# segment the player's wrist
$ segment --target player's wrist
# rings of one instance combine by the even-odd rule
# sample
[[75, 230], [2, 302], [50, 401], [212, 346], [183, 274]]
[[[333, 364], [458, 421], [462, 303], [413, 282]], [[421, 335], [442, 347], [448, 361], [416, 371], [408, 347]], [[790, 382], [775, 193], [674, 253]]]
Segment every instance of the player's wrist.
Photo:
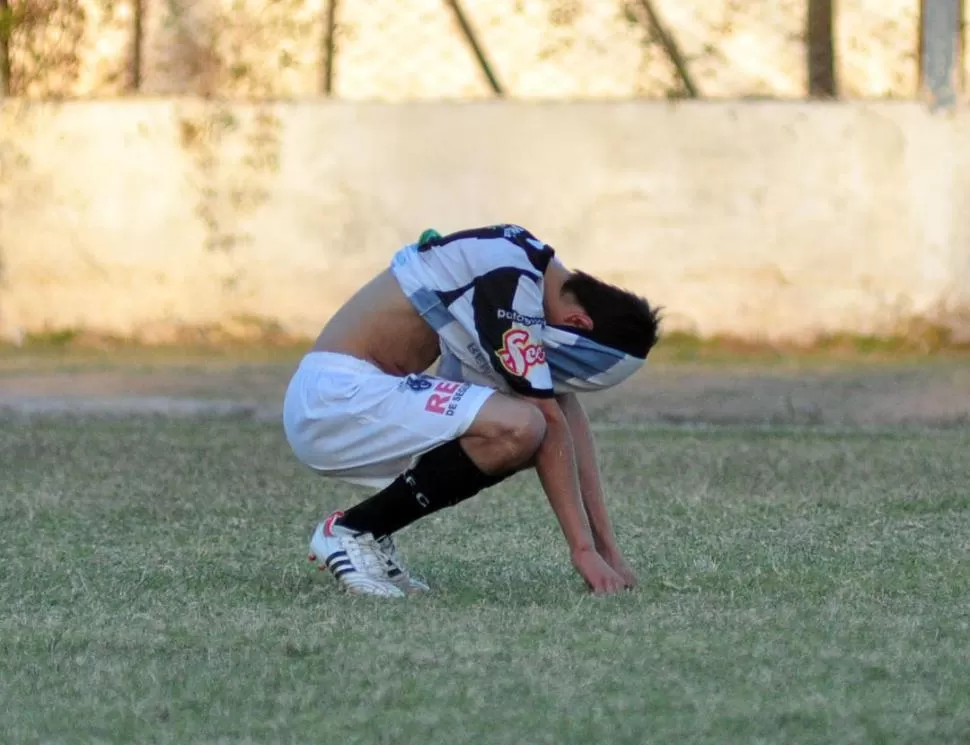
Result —
[[570, 544], [570, 553], [572, 558], [574, 559], [585, 556], [592, 553], [598, 553], [593, 542], [581, 542], [574, 545]]
[[596, 549], [594, 536], [588, 527], [580, 523], [575, 525], [570, 525], [564, 533], [570, 552], [574, 556], [591, 552], [595, 553]]
[[620, 552], [614, 538], [606, 538], [594, 537], [594, 542], [595, 550], [604, 557], [617, 555]]

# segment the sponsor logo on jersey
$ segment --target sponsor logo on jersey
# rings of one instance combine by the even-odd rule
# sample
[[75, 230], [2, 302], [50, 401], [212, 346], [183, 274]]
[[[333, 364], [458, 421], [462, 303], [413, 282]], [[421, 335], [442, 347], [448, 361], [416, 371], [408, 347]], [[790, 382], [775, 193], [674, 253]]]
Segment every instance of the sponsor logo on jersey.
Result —
[[497, 353], [500, 362], [506, 371], [517, 377], [526, 377], [530, 369], [546, 362], [545, 351], [541, 344], [535, 341], [527, 329], [514, 328], [507, 331], [503, 334], [503, 346]]
[[406, 387], [415, 392], [422, 392], [432, 388], [433, 383], [429, 376], [421, 375], [408, 375], [404, 381]]
[[447, 416], [454, 416], [459, 404], [471, 386], [466, 383], [462, 383], [446, 381], [440, 381], [434, 387], [434, 392], [429, 396], [424, 408], [431, 413]]
[[545, 326], [546, 322], [544, 318], [535, 316], [527, 316], [512, 310], [499, 309], [497, 312], [497, 317], [502, 320], [507, 320], [527, 326]]

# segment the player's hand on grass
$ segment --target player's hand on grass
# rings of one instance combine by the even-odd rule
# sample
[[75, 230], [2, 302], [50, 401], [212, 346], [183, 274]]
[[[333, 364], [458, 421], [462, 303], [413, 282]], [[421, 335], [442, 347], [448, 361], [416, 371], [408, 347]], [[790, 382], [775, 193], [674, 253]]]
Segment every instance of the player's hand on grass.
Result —
[[624, 587], [624, 581], [595, 550], [589, 549], [572, 553], [572, 561], [574, 566], [585, 581], [590, 591], [597, 595], [607, 595], [621, 591]]
[[634, 572], [617, 549], [600, 552], [606, 562], [620, 577], [623, 581], [625, 588], [630, 589], [634, 588], [637, 584], [637, 580]]

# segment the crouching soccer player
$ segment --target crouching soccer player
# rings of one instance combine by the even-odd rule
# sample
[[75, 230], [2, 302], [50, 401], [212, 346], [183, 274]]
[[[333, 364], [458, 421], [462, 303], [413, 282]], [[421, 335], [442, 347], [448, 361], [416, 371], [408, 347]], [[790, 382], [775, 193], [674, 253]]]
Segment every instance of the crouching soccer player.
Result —
[[[440, 236], [432, 230], [394, 256], [390, 266], [357, 292], [329, 321], [291, 379], [284, 401], [283, 421], [286, 438], [299, 460], [322, 475], [375, 489], [376, 493], [348, 510], [331, 514], [316, 527], [310, 539], [310, 559], [321, 562], [349, 592], [398, 597], [428, 586], [409, 573], [395, 547], [394, 533], [432, 513], [464, 501], [522, 469], [534, 467], [567, 542], [573, 565], [593, 593], [608, 594], [634, 585], [635, 577], [618, 549], [606, 509], [590, 426], [576, 393], [604, 389], [625, 380], [641, 366], [657, 340], [658, 314], [646, 300], [580, 272], [570, 272], [556, 257], [553, 249], [519, 226], [499, 225]], [[424, 374], [440, 358], [436, 376]]]

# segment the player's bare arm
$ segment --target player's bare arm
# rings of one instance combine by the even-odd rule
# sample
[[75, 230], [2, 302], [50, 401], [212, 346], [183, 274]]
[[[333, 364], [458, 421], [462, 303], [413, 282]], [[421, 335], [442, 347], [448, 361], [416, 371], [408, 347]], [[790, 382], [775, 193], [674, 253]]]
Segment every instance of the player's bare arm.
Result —
[[597, 551], [584, 508], [579, 482], [575, 447], [567, 418], [555, 399], [540, 399], [533, 402], [541, 409], [546, 422], [546, 434], [536, 454], [535, 465], [539, 479], [568, 544], [572, 563], [594, 594], [611, 594], [624, 588], [624, 581], [606, 562]]
[[575, 449], [582, 502], [588, 519], [596, 550], [620, 576], [628, 588], [636, 585], [634, 572], [624, 558], [619, 548], [607, 509], [595, 442], [588, 417], [577, 394], [569, 393], [557, 397], [570, 429]]

